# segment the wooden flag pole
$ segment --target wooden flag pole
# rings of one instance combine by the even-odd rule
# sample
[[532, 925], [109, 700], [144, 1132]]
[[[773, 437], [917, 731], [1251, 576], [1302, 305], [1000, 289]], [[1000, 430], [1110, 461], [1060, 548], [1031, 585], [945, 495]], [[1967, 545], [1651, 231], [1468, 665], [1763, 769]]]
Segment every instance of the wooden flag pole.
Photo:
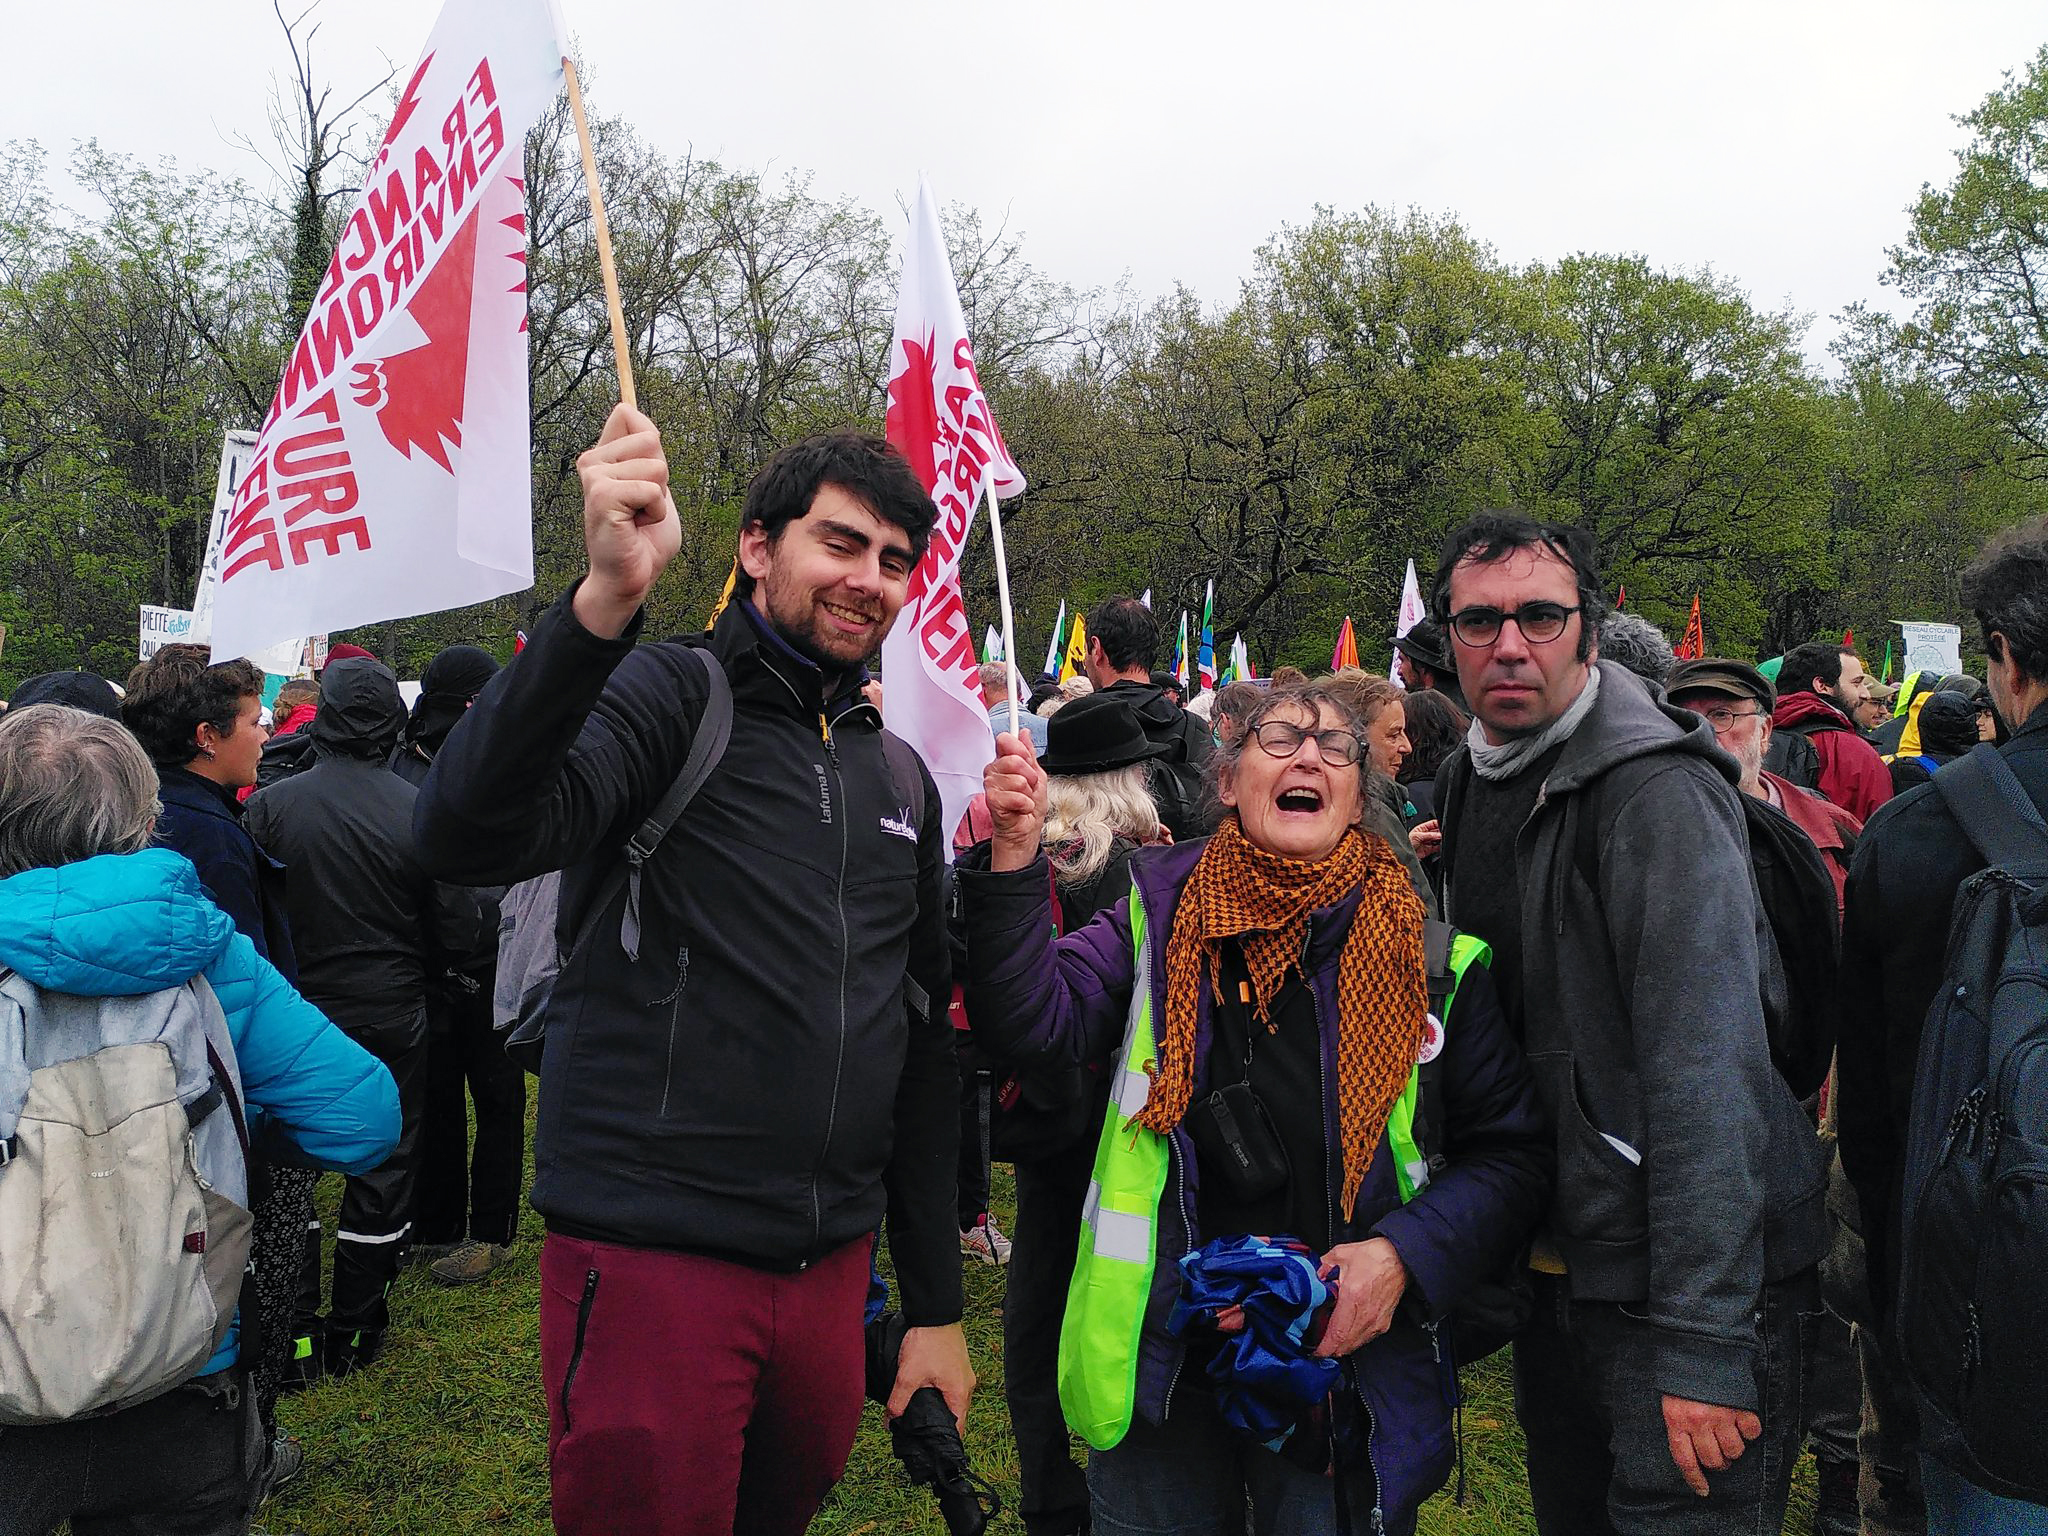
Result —
[[579, 141], [582, 165], [594, 222], [596, 241], [608, 310], [621, 401], [630, 408], [638, 409], [621, 297], [602, 194], [577, 71], [570, 58], [562, 58], [569, 101]]
[[987, 495], [997, 579], [1009, 697], [1009, 730], [1013, 736], [1019, 734], [1019, 703], [1018, 694], [1019, 670], [1015, 662], [1014, 623], [999, 503], [991, 473]]

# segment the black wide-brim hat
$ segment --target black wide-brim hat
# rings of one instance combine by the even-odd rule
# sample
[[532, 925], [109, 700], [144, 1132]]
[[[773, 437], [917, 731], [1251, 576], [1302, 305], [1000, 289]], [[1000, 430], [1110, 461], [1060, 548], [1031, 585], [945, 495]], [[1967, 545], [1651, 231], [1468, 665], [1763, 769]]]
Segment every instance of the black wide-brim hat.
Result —
[[1098, 692], [1075, 699], [1062, 706], [1048, 721], [1048, 750], [1040, 765], [1048, 774], [1070, 776], [1107, 772], [1164, 756], [1172, 750], [1171, 744], [1150, 742], [1135, 709], [1126, 699]]
[[1393, 642], [1394, 649], [1408, 656], [1411, 661], [1439, 672], [1450, 672], [1455, 670], [1444, 643], [1443, 629], [1432, 619], [1424, 618], [1416, 622], [1406, 634], [1396, 638]]

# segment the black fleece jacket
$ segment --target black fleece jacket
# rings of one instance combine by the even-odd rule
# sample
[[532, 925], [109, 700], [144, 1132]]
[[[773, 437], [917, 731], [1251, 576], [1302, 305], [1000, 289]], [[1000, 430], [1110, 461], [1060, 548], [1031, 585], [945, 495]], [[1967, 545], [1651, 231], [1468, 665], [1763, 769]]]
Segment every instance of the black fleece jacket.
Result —
[[543, 617], [526, 648], [492, 680], [434, 758], [415, 820], [423, 858], [440, 877], [469, 884], [501, 884], [564, 868], [563, 911], [579, 913], [593, 885], [681, 770], [706, 697], [702, 670], [685, 652], [701, 645], [724, 667], [735, 697], [731, 738], [718, 767], [644, 869], [639, 959], [604, 941], [564, 966], [553, 993], [543, 1064], [532, 1201], [554, 1231], [632, 1246], [710, 1254], [773, 1270], [794, 1270], [876, 1229], [886, 1212], [905, 1316], [914, 1327], [950, 1323], [962, 1315], [954, 1205], [959, 1086], [951, 1026], [941, 1008], [920, 1014], [906, 1002], [906, 976], [941, 1001], [951, 992], [942, 902], [945, 839], [939, 794], [924, 773], [922, 820], [910, 823], [915, 789], [894, 783], [876, 712], [850, 690], [828, 700], [823, 674], [767, 635], [737, 602], [705, 637], [638, 646], [639, 617], [619, 641], [594, 637], [574, 619], [570, 593]]

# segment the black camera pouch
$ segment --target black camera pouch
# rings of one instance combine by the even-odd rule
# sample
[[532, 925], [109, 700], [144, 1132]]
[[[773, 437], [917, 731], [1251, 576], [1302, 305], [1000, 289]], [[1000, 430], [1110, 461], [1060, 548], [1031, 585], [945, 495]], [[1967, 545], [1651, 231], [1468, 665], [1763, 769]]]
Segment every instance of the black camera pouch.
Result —
[[1290, 1172], [1286, 1155], [1266, 1109], [1245, 1080], [1220, 1087], [1188, 1108], [1182, 1122], [1196, 1148], [1204, 1178], [1221, 1178], [1239, 1200], [1257, 1200], [1285, 1188]]

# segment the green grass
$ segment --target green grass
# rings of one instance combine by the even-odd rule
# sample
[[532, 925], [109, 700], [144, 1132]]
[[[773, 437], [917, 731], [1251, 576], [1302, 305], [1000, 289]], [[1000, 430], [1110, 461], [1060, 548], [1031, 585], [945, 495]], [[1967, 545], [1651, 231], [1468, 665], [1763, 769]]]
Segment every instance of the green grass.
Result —
[[[419, 1269], [401, 1276], [391, 1296], [392, 1328], [386, 1353], [374, 1367], [282, 1403], [281, 1420], [306, 1445], [306, 1473], [265, 1509], [265, 1529], [319, 1536], [441, 1536], [445, 1533], [548, 1533], [547, 1412], [539, 1373], [539, 1219], [527, 1211], [513, 1262], [482, 1284], [451, 1290], [438, 1287]], [[1503, 1536], [1532, 1530], [1504, 1354], [1466, 1371], [1466, 1502], [1458, 1508], [1447, 1490], [1424, 1507], [1419, 1527], [1426, 1536]], [[879, 1408], [867, 1407], [845, 1479], [811, 1528], [822, 1536], [878, 1536], [884, 1532], [945, 1536], [929, 1491], [906, 1485], [892, 1456]], [[1003, 1277], [992, 1269], [970, 1263], [965, 1267], [968, 1338], [980, 1385], [969, 1421], [968, 1445], [977, 1469], [1001, 1494], [1007, 1511], [992, 1529], [1016, 1533], [1017, 1464], [1002, 1396], [999, 1314]], [[1810, 1528], [1811, 1464], [1802, 1469], [1788, 1530]], [[330, 1234], [339, 1179], [323, 1180], [320, 1201]], [[999, 1168], [995, 1200], [999, 1224], [1010, 1214], [1008, 1180]]]

